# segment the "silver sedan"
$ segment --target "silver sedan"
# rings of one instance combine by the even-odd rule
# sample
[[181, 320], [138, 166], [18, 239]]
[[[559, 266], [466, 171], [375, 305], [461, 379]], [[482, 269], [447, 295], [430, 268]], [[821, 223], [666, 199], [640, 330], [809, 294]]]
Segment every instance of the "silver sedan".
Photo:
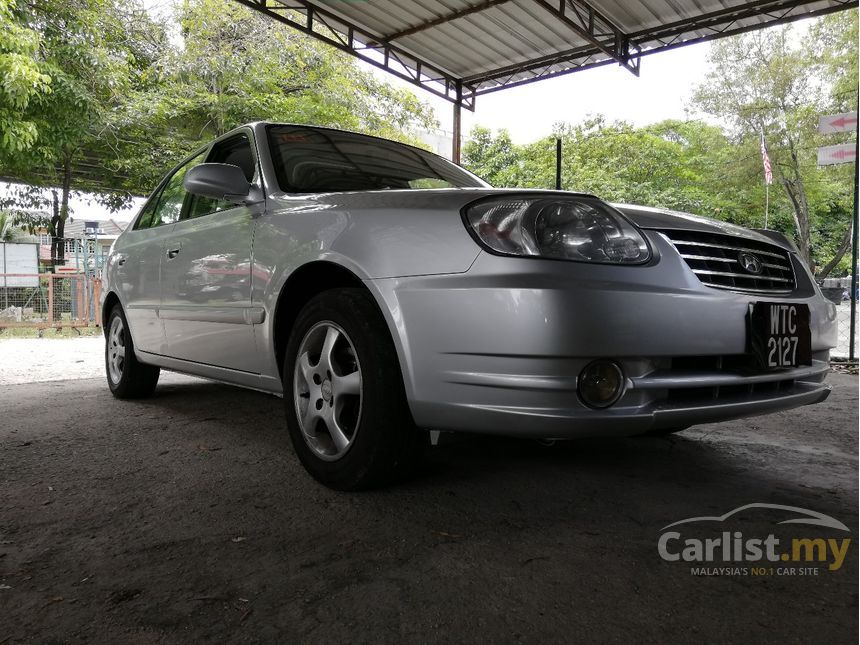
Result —
[[318, 127], [257, 123], [235, 129], [192, 154], [167, 175], [114, 246], [106, 266], [103, 298], [108, 386], [118, 398], [152, 395], [162, 368], [284, 396], [286, 421], [297, 455], [312, 475], [331, 488], [352, 489], [376, 485], [407, 474], [429, 439], [442, 431], [466, 431], [553, 439], [598, 435], [666, 434], [697, 424], [776, 411], [823, 401], [830, 391], [824, 380], [836, 334], [836, 307], [824, 298], [790, 240], [774, 231], [754, 231], [681, 213], [607, 203], [593, 196], [568, 192], [494, 189], [458, 166], [423, 150], [381, 139]]

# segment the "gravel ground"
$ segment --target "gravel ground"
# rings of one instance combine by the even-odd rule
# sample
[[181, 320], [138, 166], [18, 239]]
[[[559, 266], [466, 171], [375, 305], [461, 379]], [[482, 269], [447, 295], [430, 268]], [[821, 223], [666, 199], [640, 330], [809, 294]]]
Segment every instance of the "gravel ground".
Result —
[[[834, 393], [826, 403], [768, 417], [694, 428], [672, 438], [575, 441], [548, 447], [525, 441], [470, 438], [431, 450], [424, 471], [407, 485], [359, 494], [337, 494], [316, 484], [302, 471], [282, 430], [281, 402], [273, 397], [168, 374], [151, 401], [116, 402], [105, 386], [98, 359], [99, 378], [4, 386], [0, 391], [0, 644], [24, 642], [186, 643], [191, 642], [682, 642], [831, 643], [858, 642], [857, 552], [853, 543], [841, 570], [810, 576], [693, 576], [687, 563], [661, 561], [655, 545], [664, 525], [692, 516], [721, 514], [746, 503], [763, 502], [803, 507], [831, 515], [857, 531], [857, 377], [833, 373]], [[775, 531], [775, 518], [759, 512], [737, 518], [726, 528], [756, 535]], [[1, 354], [3, 378], [19, 368]], [[84, 355], [87, 339], [75, 342], [73, 355]]]
[[22, 338], [0, 339], [0, 385], [6, 385], [70, 379], [95, 378], [104, 375], [104, 337], [64, 338]]

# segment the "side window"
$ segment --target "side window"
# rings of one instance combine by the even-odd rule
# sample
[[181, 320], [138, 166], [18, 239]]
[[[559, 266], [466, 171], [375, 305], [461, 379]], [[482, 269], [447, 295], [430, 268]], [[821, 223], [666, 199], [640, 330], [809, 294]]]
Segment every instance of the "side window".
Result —
[[135, 223], [134, 230], [145, 229], [152, 226], [152, 221], [156, 206], [160, 196], [160, 191], [153, 196], [144, 206], [139, 217]]
[[191, 168], [203, 161], [205, 153], [201, 153], [179, 168], [174, 173], [163, 186], [159, 193], [146, 204], [142, 213], [134, 229], [143, 229], [176, 222], [180, 217], [186, 193], [182, 183], [186, 172]]
[[177, 222], [181, 213], [186, 194], [183, 184], [185, 173], [191, 168], [202, 162], [204, 158], [204, 153], [196, 157], [178, 169], [165, 185], [158, 202], [153, 218], [153, 226]]
[[[244, 133], [217, 143], [212, 148], [205, 162], [209, 163], [225, 163], [238, 166], [243, 172], [248, 181], [252, 182], [256, 174], [256, 164], [249, 139]], [[222, 200], [197, 196], [192, 196], [190, 208], [186, 217], [193, 218], [210, 214], [234, 207], [232, 203]]]

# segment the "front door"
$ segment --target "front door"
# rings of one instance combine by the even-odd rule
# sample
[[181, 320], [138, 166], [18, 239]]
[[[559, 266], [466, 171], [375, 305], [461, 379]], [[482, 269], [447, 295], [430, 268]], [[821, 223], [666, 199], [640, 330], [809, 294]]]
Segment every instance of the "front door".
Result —
[[[183, 360], [253, 373], [259, 372], [254, 336], [254, 324], [262, 322], [262, 309], [251, 306], [251, 258], [253, 234], [255, 223], [253, 207], [240, 206], [224, 201], [188, 195], [179, 221], [175, 224], [166, 246], [162, 266], [163, 289], [160, 316], [164, 325], [168, 355]], [[238, 165], [250, 181], [257, 181], [259, 172], [248, 134], [243, 133], [213, 144], [206, 161]]]
[[166, 354], [166, 344], [163, 326], [159, 313], [162, 295], [162, 267], [166, 243], [171, 238], [174, 225], [179, 219], [186, 198], [182, 183], [186, 170], [204, 159], [202, 153], [181, 166], [170, 175], [144, 205], [132, 228], [122, 236], [115, 249], [116, 281], [123, 296], [123, 306], [135, 346], [142, 351], [157, 354]]

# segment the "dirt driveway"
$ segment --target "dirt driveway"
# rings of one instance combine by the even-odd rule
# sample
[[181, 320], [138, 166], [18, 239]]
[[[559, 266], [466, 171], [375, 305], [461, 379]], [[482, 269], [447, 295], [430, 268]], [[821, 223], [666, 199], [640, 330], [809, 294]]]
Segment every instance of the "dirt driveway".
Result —
[[[269, 396], [168, 375], [153, 400], [136, 403], [114, 401], [100, 379], [12, 385], [0, 389], [0, 644], [29, 641], [155, 643], [223, 642], [388, 643], [419, 642], [670, 642], [843, 643], [857, 640], [857, 544], [851, 544], [843, 568], [813, 576], [691, 575], [690, 563], [663, 561], [656, 550], [662, 527], [689, 516], [718, 515], [745, 504], [760, 502], [814, 509], [857, 529], [857, 377], [833, 374], [834, 393], [827, 403], [765, 418], [695, 428], [673, 438], [579, 441], [547, 447], [515, 440], [470, 439], [433, 450], [422, 476], [405, 486], [361, 494], [338, 494], [318, 486], [301, 470], [281, 429], [281, 402]], [[750, 535], [771, 532], [775, 517], [753, 512], [726, 527]]]

